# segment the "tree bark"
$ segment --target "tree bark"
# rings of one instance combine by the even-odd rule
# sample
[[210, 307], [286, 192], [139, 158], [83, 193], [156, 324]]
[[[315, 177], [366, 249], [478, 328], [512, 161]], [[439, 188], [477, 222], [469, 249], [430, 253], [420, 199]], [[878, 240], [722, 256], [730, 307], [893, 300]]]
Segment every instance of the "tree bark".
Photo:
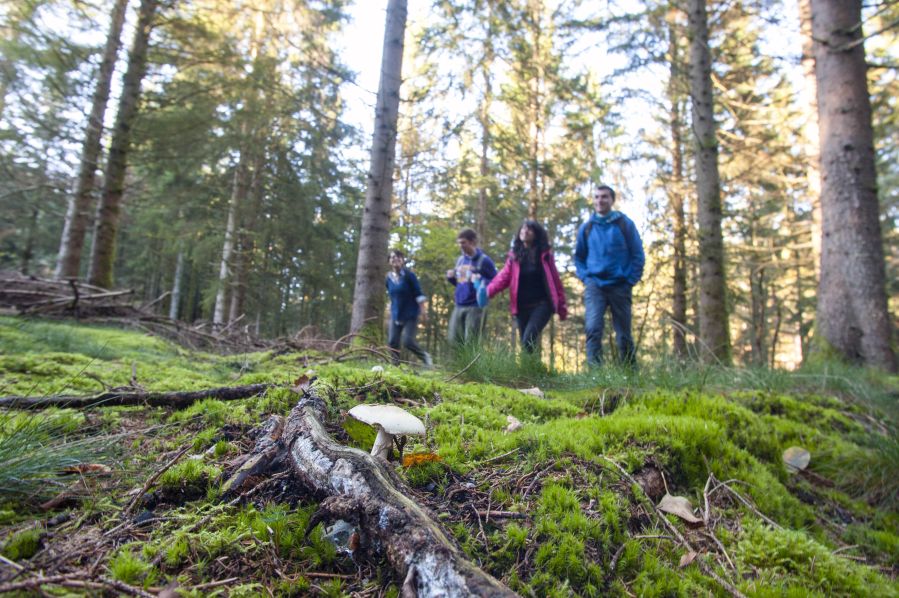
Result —
[[77, 278], [79, 274], [83, 247], [90, 214], [91, 198], [95, 183], [100, 152], [104, 118], [109, 97], [112, 77], [121, 42], [121, 37], [127, 6], [127, 0], [115, 0], [102, 60], [97, 75], [97, 81], [92, 100], [92, 106], [85, 132], [78, 177], [75, 191], [69, 200], [54, 278], [58, 279], [67, 278]]
[[674, 323], [672, 334], [674, 353], [679, 359], [685, 359], [688, 355], [686, 335], [687, 325], [687, 285], [686, 240], [687, 231], [684, 207], [684, 197], [686, 190], [684, 178], [684, 148], [682, 131], [684, 126], [681, 107], [683, 76], [682, 71], [683, 65], [678, 38], [677, 25], [672, 14], [668, 21], [670, 68], [668, 94], [671, 105], [671, 118], [670, 127], [672, 139], [672, 187], [668, 194], [673, 217], [673, 258], [672, 319]]
[[807, 112], [803, 115], [802, 132], [806, 162], [807, 199], [811, 206], [811, 241], [815, 274], [819, 275], [822, 229], [820, 155], [820, 142], [817, 97], [817, 82], [815, 72], [814, 42], [812, 32], [811, 9], [811, 0], [799, 0], [800, 33], [802, 40], [801, 64], [803, 76], [802, 97], [798, 105], [807, 107]]
[[123, 81], [123, 89], [119, 104], [113, 136], [110, 147], [105, 177], [105, 185], [97, 213], [92, 246], [90, 267], [88, 277], [91, 284], [110, 289], [113, 282], [113, 268], [115, 257], [115, 248], [131, 135], [131, 130], [138, 109], [142, 80], [145, 76], [149, 42], [158, 0], [141, 0], [134, 40], [129, 54], [128, 65]]
[[722, 207], [718, 166], [718, 150], [711, 81], [711, 55], [709, 47], [707, 14], [705, 0], [690, 0], [688, 13], [691, 38], [690, 68], [693, 129], [696, 152], [700, 269], [700, 338], [704, 346], [702, 352], [703, 360], [730, 363], [730, 352], [722, 231]]
[[179, 309], [181, 298], [182, 281], [184, 266], [184, 243], [179, 239], [175, 270], [173, 278], [173, 283], [171, 292], [169, 312], [169, 318], [175, 321], [178, 317]]
[[6, 396], [0, 398], [0, 407], [20, 409], [42, 409], [54, 407], [79, 409], [115, 406], [161, 406], [183, 408], [203, 399], [210, 398], [224, 401], [242, 399], [260, 395], [276, 384], [254, 384], [243, 386], [215, 388], [197, 391], [160, 392], [138, 391], [123, 391], [111, 390], [96, 395], [86, 396], [58, 395], [43, 397]]
[[351, 324], [351, 332], [356, 333], [373, 321], [380, 321], [383, 312], [384, 296], [383, 280], [386, 272], [393, 185], [393, 174], [402, 71], [404, 40], [407, 12], [407, 0], [388, 0], [380, 79], [375, 118], [371, 156], [371, 162], [362, 221], [356, 272]]
[[307, 394], [292, 411], [286, 421], [273, 415], [264, 427], [253, 453], [223, 487], [226, 497], [240, 492], [242, 485], [254, 476], [264, 475], [272, 463], [284, 461], [306, 490], [323, 501], [310, 523], [310, 529], [320, 521], [345, 520], [356, 527], [360, 540], [353, 556], [385, 557], [398, 576], [414, 586], [417, 598], [453, 596], [512, 597], [514, 593], [466, 559], [462, 552], [423, 508], [409, 498], [410, 493], [388, 463], [365, 452], [338, 444], [327, 433], [321, 423], [325, 413], [324, 402], [313, 394]]
[[885, 268], [877, 192], [870, 99], [867, 88], [865, 58], [862, 41], [860, 0], [815, 0], [811, 2], [821, 144], [822, 212], [822, 248], [818, 300], [818, 329], [822, 340], [846, 359], [896, 372], [897, 364], [891, 345], [892, 332], [886, 297]]
[[[234, 249], [239, 207], [246, 201], [246, 149], [241, 149], [234, 175], [221, 257], [217, 292], [213, 313], [213, 327], [220, 328], [226, 324], [226, 316], [229, 312], [228, 307], [229, 294], [232, 272], [232, 256]], [[242, 131], [242, 138], [246, 133], [246, 127]]]

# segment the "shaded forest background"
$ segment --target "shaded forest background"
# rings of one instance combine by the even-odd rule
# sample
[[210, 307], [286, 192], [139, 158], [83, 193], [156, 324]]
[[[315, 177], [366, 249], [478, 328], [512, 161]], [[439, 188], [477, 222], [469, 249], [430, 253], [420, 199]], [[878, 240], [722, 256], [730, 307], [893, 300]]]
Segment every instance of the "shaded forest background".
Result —
[[[2, 0], [0, 15], [0, 268], [46, 277], [78, 276], [106, 287], [132, 287], [141, 301], [151, 302], [170, 317], [244, 329], [249, 334], [273, 338], [313, 326], [319, 335], [336, 339], [348, 332], [369, 163], [370, 134], [350, 125], [347, 89], [357, 84], [334, 43], [348, 22], [352, 3], [339, 0], [301, 1], [155, 0], [100, 2], [73, 0]], [[442, 276], [458, 254], [454, 235], [463, 225], [477, 228], [487, 253], [500, 263], [522, 218], [530, 214], [547, 223], [574, 312], [567, 322], [554, 321], [544, 334], [544, 359], [571, 371], [583, 362], [581, 287], [570, 264], [576, 226], [589, 215], [590, 179], [616, 186], [621, 210], [638, 217], [647, 252], [646, 276], [634, 293], [635, 337], [642, 355], [702, 355], [708, 351], [700, 339], [700, 262], [696, 148], [691, 114], [690, 45], [695, 38], [685, 2], [627, 2], [448, 0], [416, 7], [405, 33], [405, 57], [397, 133], [390, 245], [405, 249], [430, 301], [430, 316], [419, 336], [431, 352], [442, 353], [452, 291]], [[821, 243], [819, 152], [810, 20], [815, 3], [769, 0], [707, 1], [712, 92], [720, 179], [728, 356], [743, 364], [794, 367], [809, 355], [817, 321]], [[896, 314], [899, 300], [899, 163], [897, 2], [866, 4], [852, 35], [864, 49], [873, 132], [889, 314]], [[489, 336], [514, 347], [516, 334], [502, 297], [491, 308]], [[80, 259], [63, 266], [67, 237], [79, 212], [83, 217]], [[614, 68], [585, 61], [586, 48], [606, 48]], [[92, 134], [100, 145], [95, 161], [85, 160], [85, 147]], [[106, 100], [100, 92], [105, 71], [112, 79]]]

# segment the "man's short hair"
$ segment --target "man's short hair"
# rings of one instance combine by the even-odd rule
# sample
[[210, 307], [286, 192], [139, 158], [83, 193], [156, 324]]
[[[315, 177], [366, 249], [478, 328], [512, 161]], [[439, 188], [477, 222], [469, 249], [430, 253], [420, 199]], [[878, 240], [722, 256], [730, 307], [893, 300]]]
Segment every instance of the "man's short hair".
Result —
[[406, 258], [404, 252], [398, 249], [392, 249], [389, 254], [389, 257], [393, 257], [396, 256], [400, 258], [405, 260]]
[[470, 228], [465, 228], [460, 231], [457, 236], [457, 239], [465, 239], [476, 244], [477, 240], [477, 235], [476, 231]]
[[613, 189], [609, 186], [604, 184], [600, 184], [602, 185], [597, 186], [594, 192], [594, 193], [599, 191], [601, 190], [605, 190], [609, 191], [610, 195], [614, 203], [616, 196], [614, 189]]

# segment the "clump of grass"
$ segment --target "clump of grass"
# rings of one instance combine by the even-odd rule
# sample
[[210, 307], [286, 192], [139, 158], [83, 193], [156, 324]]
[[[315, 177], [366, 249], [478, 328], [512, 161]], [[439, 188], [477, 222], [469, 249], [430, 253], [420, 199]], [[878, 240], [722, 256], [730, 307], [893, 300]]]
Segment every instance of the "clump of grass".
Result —
[[6, 412], [0, 413], [0, 501], [9, 502], [44, 498], [54, 492], [55, 488], [63, 484], [62, 471], [66, 467], [85, 462], [95, 462], [107, 456], [117, 436], [107, 435], [84, 435], [83, 431], [76, 434], [76, 430], [83, 425], [84, 417], [69, 410], [50, 410], [40, 413], [26, 413]]

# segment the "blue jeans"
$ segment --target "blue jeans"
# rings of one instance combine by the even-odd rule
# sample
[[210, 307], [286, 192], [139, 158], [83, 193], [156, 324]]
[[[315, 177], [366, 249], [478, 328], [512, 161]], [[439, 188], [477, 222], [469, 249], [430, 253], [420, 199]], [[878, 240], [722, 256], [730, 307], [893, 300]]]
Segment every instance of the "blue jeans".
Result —
[[417, 322], [417, 318], [404, 321], [391, 321], [389, 326], [388, 345], [390, 349], [393, 363], [398, 364], [400, 360], [400, 350], [402, 346], [418, 357], [427, 365], [431, 365], [431, 360], [430, 355], [416, 342]]
[[603, 361], [602, 342], [604, 327], [604, 318], [607, 308], [611, 309], [613, 327], [615, 332], [619, 356], [623, 363], [631, 365], [635, 363], [635, 348], [631, 332], [632, 312], [632, 286], [626, 283], [600, 287], [589, 281], [585, 285], [585, 318], [587, 361], [589, 365], [601, 365]]

